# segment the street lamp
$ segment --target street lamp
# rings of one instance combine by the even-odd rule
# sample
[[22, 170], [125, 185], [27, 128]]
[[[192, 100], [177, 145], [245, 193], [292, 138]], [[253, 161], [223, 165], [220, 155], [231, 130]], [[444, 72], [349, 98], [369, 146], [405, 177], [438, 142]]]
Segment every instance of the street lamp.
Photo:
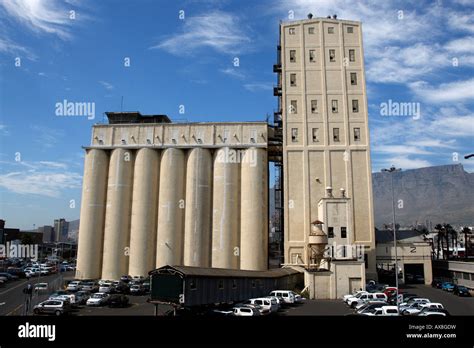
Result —
[[398, 272], [399, 274], [398, 266], [397, 243], [396, 231], [395, 212], [395, 201], [393, 181], [393, 176], [395, 172], [397, 172], [401, 171], [401, 169], [397, 169], [393, 165], [388, 169], [382, 169], [382, 172], [386, 172], [390, 173], [391, 182], [392, 204], [392, 217], [394, 241], [395, 257], [395, 275], [396, 297], [396, 301], [397, 307], [399, 310], [399, 291]]

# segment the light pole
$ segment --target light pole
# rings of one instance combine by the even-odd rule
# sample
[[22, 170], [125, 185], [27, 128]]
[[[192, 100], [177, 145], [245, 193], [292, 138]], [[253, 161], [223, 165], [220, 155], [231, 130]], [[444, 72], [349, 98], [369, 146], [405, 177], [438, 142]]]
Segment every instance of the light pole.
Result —
[[382, 169], [382, 172], [386, 172], [390, 173], [391, 182], [392, 204], [392, 217], [394, 242], [395, 258], [395, 275], [396, 297], [396, 301], [397, 307], [399, 310], [399, 287], [398, 276], [399, 272], [398, 268], [398, 264], [397, 241], [396, 232], [395, 209], [395, 199], [393, 181], [393, 176], [395, 172], [401, 171], [401, 169], [397, 169], [393, 165], [388, 169]]

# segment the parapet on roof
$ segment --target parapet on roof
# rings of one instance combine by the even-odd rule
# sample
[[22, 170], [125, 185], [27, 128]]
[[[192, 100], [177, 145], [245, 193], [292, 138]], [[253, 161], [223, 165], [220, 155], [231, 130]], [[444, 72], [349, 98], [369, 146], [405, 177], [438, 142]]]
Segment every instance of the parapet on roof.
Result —
[[108, 118], [109, 124], [127, 124], [148, 123], [171, 123], [171, 121], [167, 115], [141, 115], [141, 113], [137, 111], [138, 112], [105, 112]]

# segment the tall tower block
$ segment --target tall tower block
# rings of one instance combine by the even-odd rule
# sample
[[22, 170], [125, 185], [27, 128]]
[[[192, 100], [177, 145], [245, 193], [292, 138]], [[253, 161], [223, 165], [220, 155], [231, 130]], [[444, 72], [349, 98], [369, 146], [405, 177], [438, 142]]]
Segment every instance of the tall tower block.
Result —
[[[307, 259], [306, 250], [312, 222], [318, 219], [324, 222], [323, 227], [329, 238], [329, 242], [364, 245], [364, 253], [367, 277], [376, 277], [375, 256], [375, 241], [367, 103], [361, 22], [340, 20], [334, 18], [307, 18], [309, 19], [280, 23], [279, 63], [273, 68], [279, 75], [279, 84], [273, 93], [280, 98], [283, 134], [284, 201], [285, 211], [284, 245], [285, 251], [284, 259], [286, 264], [304, 264]], [[328, 204], [329, 213], [318, 212], [318, 206], [327, 197], [328, 187], [336, 199], [341, 191], [348, 203], [338, 217], [337, 205]], [[322, 220], [330, 216], [330, 221]]]

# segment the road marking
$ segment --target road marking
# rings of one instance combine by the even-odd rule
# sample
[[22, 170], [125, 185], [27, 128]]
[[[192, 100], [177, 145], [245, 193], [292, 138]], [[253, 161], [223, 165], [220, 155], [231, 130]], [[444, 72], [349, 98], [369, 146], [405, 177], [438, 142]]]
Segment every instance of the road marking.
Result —
[[7, 302], [2, 302], [1, 304], [0, 302], [0, 306], [7, 304], [5, 303]]
[[0, 293], [0, 296], [5, 294], [12, 290], [16, 289], [17, 288], [26, 284], [27, 282], [25, 281], [15, 286]]
[[6, 314], [8, 316], [12, 314], [10, 313], [12, 313], [16, 311], [18, 311], [16, 310], [23, 306], [23, 304], [21, 304], [19, 305], [11, 311]]

